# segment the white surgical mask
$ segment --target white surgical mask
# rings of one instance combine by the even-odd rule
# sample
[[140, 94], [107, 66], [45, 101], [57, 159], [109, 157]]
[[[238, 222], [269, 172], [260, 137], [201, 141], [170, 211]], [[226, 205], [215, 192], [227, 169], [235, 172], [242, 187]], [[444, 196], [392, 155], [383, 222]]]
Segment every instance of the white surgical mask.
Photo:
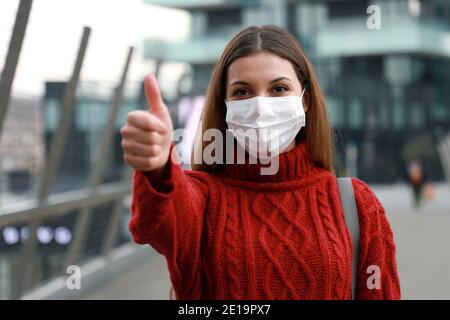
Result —
[[258, 96], [246, 100], [225, 101], [227, 107], [226, 120], [229, 129], [235, 137], [237, 141], [250, 155], [260, 158], [269, 158], [277, 156], [286, 149], [293, 140], [302, 127], [305, 126], [305, 115], [302, 103], [302, 99], [305, 89], [300, 96], [266, 97]]

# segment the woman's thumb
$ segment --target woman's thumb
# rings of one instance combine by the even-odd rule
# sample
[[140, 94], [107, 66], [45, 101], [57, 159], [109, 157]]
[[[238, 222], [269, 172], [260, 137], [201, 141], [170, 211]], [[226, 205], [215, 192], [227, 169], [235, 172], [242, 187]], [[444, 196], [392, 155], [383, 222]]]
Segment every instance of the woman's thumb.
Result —
[[147, 100], [150, 110], [150, 112], [165, 122], [170, 121], [170, 114], [165, 105], [162, 98], [158, 83], [154, 75], [150, 74], [151, 75], [146, 76], [144, 82], [144, 87]]

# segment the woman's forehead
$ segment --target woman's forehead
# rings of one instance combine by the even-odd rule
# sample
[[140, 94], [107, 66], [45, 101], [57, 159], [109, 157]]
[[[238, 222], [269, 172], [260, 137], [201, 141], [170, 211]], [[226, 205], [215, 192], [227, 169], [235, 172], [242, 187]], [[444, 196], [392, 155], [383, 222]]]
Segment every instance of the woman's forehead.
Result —
[[291, 62], [267, 51], [262, 51], [237, 59], [228, 67], [227, 78], [227, 83], [228, 85], [236, 81], [253, 82], [269, 82], [276, 78], [285, 77], [294, 81], [297, 80], [295, 70]]

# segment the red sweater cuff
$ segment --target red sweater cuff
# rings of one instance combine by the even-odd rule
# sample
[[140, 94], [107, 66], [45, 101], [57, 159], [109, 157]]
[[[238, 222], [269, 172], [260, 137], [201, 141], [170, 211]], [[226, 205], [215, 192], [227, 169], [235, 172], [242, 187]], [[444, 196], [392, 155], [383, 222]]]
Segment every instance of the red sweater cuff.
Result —
[[136, 170], [133, 173], [134, 190], [135, 194], [140, 201], [144, 202], [149, 196], [166, 198], [173, 192], [174, 186], [178, 177], [182, 170], [178, 164], [173, 162], [171, 156], [174, 147], [172, 143], [169, 158], [165, 166], [164, 171], [161, 177], [159, 177], [156, 181], [148, 171], [144, 171]]

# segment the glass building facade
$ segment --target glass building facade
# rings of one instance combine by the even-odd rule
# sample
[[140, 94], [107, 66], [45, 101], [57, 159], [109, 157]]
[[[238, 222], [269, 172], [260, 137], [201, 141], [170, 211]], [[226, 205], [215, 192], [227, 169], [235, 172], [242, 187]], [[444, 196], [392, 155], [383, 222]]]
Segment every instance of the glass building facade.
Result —
[[[272, 1], [173, 0], [169, 1], [145, 0], [146, 3], [161, 5], [187, 10], [191, 13], [191, 37], [183, 42], [175, 42], [148, 40], [144, 42], [144, 54], [149, 60], [186, 62], [190, 65], [190, 95], [204, 94], [215, 62], [234, 33], [248, 25], [275, 24], [285, 28], [297, 37], [312, 61], [326, 97], [331, 120], [336, 132], [336, 146], [339, 154], [343, 154], [347, 143], [357, 146], [358, 154], [357, 167], [358, 176], [370, 182], [392, 182], [403, 179], [407, 160], [413, 157], [422, 158], [428, 168], [430, 178], [437, 181], [443, 178], [442, 168], [435, 147], [437, 140], [450, 129], [450, 2], [443, 0], [398, 0], [370, 1], [366, 0]], [[336, 157], [336, 170], [343, 175], [345, 157]], [[370, 22], [378, 18], [379, 28], [372, 28]]]

